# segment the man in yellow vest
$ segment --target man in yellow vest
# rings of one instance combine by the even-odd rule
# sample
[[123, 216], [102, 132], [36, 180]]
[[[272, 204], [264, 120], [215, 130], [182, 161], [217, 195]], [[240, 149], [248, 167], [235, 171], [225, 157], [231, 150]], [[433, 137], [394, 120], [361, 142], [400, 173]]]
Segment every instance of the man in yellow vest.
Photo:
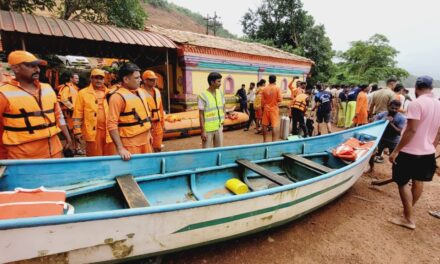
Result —
[[147, 92], [147, 100], [151, 114], [151, 118], [152, 126], [151, 130], [152, 138], [152, 145], [155, 152], [160, 152], [162, 147], [163, 134], [164, 128], [164, 113], [162, 99], [160, 91], [156, 88], [155, 88], [158, 78], [154, 72], [150, 70], [148, 70], [143, 73], [142, 78], [144, 82], [144, 87]]
[[115, 144], [118, 152], [123, 160], [129, 160], [132, 154], [152, 153], [152, 145], [151, 147], [152, 140], [150, 132], [151, 126], [151, 115], [148, 107], [146, 90], [139, 88], [141, 79], [140, 70], [137, 65], [128, 62], [122, 65], [119, 70], [119, 75], [121, 82], [121, 87], [110, 96], [109, 103], [110, 113], [109, 118], [108, 129]]
[[222, 75], [216, 72], [211, 72], [208, 76], [209, 88], [201, 93], [198, 98], [199, 117], [202, 142], [203, 148], [219, 147], [223, 146], [223, 125], [225, 117], [225, 99], [222, 91], [220, 90]]
[[299, 133], [298, 128], [298, 124], [299, 122], [299, 126], [303, 131], [303, 136], [306, 137], [308, 135], [306, 126], [304, 121], [305, 113], [307, 110], [308, 104], [309, 106], [310, 96], [312, 91], [311, 89], [307, 89], [306, 88], [305, 93], [301, 93], [296, 96], [292, 103], [292, 134], [294, 135], [298, 135]]
[[62, 152], [63, 148], [57, 135], [61, 130], [65, 136], [67, 141], [66, 148], [71, 148], [71, 139], [60, 107], [57, 101], [57, 97], [54, 91], [50, 85], [39, 82], [40, 66], [48, 65], [46, 61], [37, 59], [33, 54], [22, 50], [18, 50], [10, 53], [8, 57], [8, 62], [15, 74], [16, 80], [10, 80], [5, 84], [0, 87], [0, 121], [3, 128], [2, 139], [7, 151], [8, 159], [62, 158]]
[[[59, 102], [61, 103], [61, 107], [69, 129], [70, 134], [72, 139], [74, 138], [73, 129], [73, 117], [72, 119], [74, 107], [78, 94], [79, 89], [77, 85], [79, 82], [79, 75], [76, 73], [71, 73], [70, 76], [69, 81], [62, 85], [59, 90]], [[76, 154], [82, 155], [84, 154], [81, 148], [81, 144], [75, 140], [73, 140], [73, 146], [76, 150]]]
[[105, 71], [98, 69], [91, 70], [90, 85], [79, 92], [74, 107], [73, 119], [74, 125], [74, 133], [77, 141], [86, 140], [86, 156], [103, 156], [114, 155], [116, 152], [109, 133], [107, 129], [107, 125], [109, 112], [108, 105], [106, 98], [108, 91], [104, 84]]

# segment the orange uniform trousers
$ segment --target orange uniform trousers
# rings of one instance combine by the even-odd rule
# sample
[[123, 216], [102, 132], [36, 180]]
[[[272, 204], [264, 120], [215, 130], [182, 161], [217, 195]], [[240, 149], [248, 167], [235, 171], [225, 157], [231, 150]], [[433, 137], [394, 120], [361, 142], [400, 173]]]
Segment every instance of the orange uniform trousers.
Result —
[[62, 150], [62, 146], [61, 142], [58, 137], [58, 135], [54, 135], [54, 136], [21, 144], [19, 145], [5, 145], [7, 152], [7, 159], [37, 159], [58, 158], [63, 158]]
[[272, 127], [276, 127], [279, 123], [279, 111], [277, 110], [273, 110], [269, 111], [265, 110], [263, 112], [262, 121], [262, 125], [266, 126], [271, 125]]
[[116, 154], [116, 150], [115, 146], [113, 142], [107, 143], [106, 140], [106, 129], [103, 129], [97, 128], [96, 138], [94, 142], [86, 142], [86, 152], [87, 156], [107, 156], [114, 155]]
[[125, 149], [127, 150], [132, 154], [137, 154], [152, 153], [153, 151], [151, 144], [143, 144], [145, 145], [137, 146], [126, 146]]
[[152, 145], [154, 149], [160, 149], [162, 145], [163, 139], [163, 127], [161, 122], [152, 122], [151, 132], [152, 138]]
[[125, 149], [129, 151], [132, 154], [138, 154], [151, 153], [153, 152], [153, 148], [151, 142], [152, 141], [151, 136], [150, 130], [148, 131], [140, 134], [130, 138], [127, 138], [121, 137], [121, 141]]

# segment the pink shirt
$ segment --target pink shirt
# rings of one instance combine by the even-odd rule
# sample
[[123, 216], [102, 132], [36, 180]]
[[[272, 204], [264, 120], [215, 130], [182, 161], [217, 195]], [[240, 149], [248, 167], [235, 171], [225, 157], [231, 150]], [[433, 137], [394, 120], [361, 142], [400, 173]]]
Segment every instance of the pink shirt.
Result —
[[403, 152], [415, 155], [426, 155], [435, 153], [436, 149], [433, 143], [440, 127], [440, 102], [432, 93], [420, 96], [415, 100], [409, 104], [407, 114], [407, 119], [420, 120], [415, 134], [411, 141], [404, 147], [400, 150]]

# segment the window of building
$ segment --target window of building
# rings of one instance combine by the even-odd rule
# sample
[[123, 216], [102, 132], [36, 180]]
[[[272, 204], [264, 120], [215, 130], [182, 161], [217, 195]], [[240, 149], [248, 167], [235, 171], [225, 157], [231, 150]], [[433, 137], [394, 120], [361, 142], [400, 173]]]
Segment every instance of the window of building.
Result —
[[286, 78], [285, 78], [282, 80], [281, 87], [282, 92], [287, 92], [288, 82]]
[[224, 79], [224, 83], [223, 85], [224, 89], [224, 93], [227, 94], [234, 94], [234, 81], [232, 76], [230, 75]]

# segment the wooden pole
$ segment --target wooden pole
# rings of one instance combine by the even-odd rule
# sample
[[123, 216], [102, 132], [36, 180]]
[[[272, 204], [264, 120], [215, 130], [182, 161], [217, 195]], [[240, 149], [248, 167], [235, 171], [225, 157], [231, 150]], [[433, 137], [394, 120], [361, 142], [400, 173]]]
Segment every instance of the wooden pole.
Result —
[[21, 44], [22, 50], [26, 50], [26, 47], [25, 42], [23, 36], [21, 36]]
[[168, 49], [166, 49], [166, 66], [167, 76], [166, 74], [167, 82], [167, 90], [168, 94], [167, 98], [168, 102], [168, 114], [172, 113], [170, 111], [171, 107], [170, 102], [170, 97], [171, 95], [170, 88], [169, 67], [169, 58]]

